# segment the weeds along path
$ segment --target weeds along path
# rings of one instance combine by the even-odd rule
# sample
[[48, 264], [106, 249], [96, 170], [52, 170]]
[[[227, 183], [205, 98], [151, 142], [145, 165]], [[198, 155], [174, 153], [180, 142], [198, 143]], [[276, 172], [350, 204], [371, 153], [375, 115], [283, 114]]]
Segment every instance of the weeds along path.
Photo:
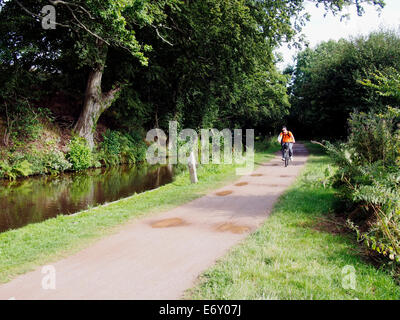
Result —
[[[91, 246], [46, 268], [40, 267], [34, 271], [18, 277], [10, 282], [0, 286], [0, 299], [180, 299], [186, 289], [192, 287], [197, 277], [236, 244], [258, 228], [268, 216], [280, 195], [292, 184], [307, 160], [307, 152], [303, 144], [294, 145], [295, 159], [288, 168], [284, 167], [279, 155], [269, 162], [261, 164], [253, 173], [242, 177], [237, 181], [203, 197], [171, 210], [124, 225], [118, 233], [100, 240]], [[55, 279], [55, 288], [50, 287]]]

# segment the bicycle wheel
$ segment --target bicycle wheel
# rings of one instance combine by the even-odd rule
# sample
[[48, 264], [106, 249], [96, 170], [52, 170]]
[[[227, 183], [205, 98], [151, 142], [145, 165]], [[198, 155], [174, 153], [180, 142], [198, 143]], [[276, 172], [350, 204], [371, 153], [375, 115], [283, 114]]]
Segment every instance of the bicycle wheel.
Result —
[[288, 150], [285, 150], [284, 156], [285, 162], [285, 166], [286, 168], [289, 164], [289, 157]]

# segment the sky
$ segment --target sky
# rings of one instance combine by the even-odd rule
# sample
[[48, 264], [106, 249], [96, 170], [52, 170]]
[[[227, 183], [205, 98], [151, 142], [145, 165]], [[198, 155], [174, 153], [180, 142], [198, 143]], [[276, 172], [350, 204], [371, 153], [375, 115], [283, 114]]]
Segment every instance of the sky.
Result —
[[[366, 35], [373, 31], [383, 28], [388, 28], [400, 30], [400, 0], [386, 0], [386, 6], [380, 13], [372, 6], [366, 6], [364, 15], [361, 17], [358, 16], [354, 7], [346, 9], [345, 13], [350, 13], [350, 20], [345, 19], [340, 22], [340, 16], [333, 16], [331, 13], [324, 17], [325, 10], [322, 7], [316, 8], [314, 3], [308, 3], [305, 10], [311, 14], [311, 19], [303, 29], [302, 33], [305, 34], [307, 40], [311, 48], [324, 41], [333, 40], [344, 38], [348, 39], [361, 34]], [[286, 44], [276, 51], [283, 56], [284, 61], [277, 66], [282, 70], [288, 65], [293, 64], [293, 57], [298, 52], [295, 48], [289, 49]]]

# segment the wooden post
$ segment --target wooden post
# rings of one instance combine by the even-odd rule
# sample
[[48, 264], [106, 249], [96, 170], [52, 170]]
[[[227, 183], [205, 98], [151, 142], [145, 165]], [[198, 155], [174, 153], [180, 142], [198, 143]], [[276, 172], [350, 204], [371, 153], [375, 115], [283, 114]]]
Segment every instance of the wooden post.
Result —
[[196, 184], [198, 181], [196, 167], [196, 162], [194, 154], [194, 152], [192, 151], [189, 156], [188, 162], [188, 166], [190, 175], [191, 183]]

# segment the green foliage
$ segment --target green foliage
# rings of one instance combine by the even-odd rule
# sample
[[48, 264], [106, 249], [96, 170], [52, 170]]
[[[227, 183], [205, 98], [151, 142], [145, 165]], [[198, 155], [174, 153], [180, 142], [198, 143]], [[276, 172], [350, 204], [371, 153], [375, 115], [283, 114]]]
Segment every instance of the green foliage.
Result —
[[397, 70], [393, 68], [389, 68], [386, 72], [377, 71], [377, 72], [372, 74], [370, 78], [358, 82], [363, 85], [374, 89], [381, 95], [387, 97], [392, 97], [396, 99], [397, 106], [400, 102], [400, 74]]
[[[379, 81], [383, 81], [382, 74], [396, 74], [400, 69], [400, 38], [398, 32], [389, 31], [373, 32], [368, 36], [362, 36], [348, 40], [331, 41], [320, 44], [314, 49], [306, 49], [297, 56], [296, 66], [286, 71], [293, 76], [290, 89], [292, 108], [289, 120], [290, 124], [299, 135], [307, 137], [339, 138], [344, 139], [348, 130], [347, 120], [350, 114], [355, 111], [364, 112], [383, 112], [387, 105], [398, 105], [399, 99], [389, 94], [381, 94], [372, 87], [363, 85], [363, 80], [370, 79], [375, 84], [379, 85]], [[389, 78], [385, 83], [386, 88], [394, 88], [395, 78]], [[379, 77], [373, 80], [371, 74], [375, 74]]]
[[339, 190], [339, 195], [348, 204], [348, 208], [357, 209], [348, 217], [352, 220], [348, 223], [357, 233], [359, 240], [365, 243], [368, 247], [384, 257], [400, 262], [400, 129], [398, 125], [400, 121], [400, 110], [389, 107], [386, 112], [380, 114], [368, 113], [356, 113], [352, 115], [349, 124], [351, 132], [347, 142], [336, 145], [326, 144], [327, 149], [338, 168], [337, 172], [333, 177], [334, 186]]
[[42, 159], [47, 172], [54, 173], [63, 172], [71, 168], [72, 168], [72, 164], [65, 158], [65, 154], [63, 152], [55, 150], [54, 151], [50, 150], [52, 151], [45, 153]]
[[99, 156], [99, 160], [103, 161], [107, 166], [110, 166], [118, 164], [133, 164], [144, 161], [146, 152], [146, 146], [144, 142], [137, 133], [127, 134], [129, 133], [122, 133], [117, 131], [107, 130], [103, 137], [104, 139], [100, 146]]
[[37, 150], [35, 148], [28, 150], [22, 154], [18, 152], [9, 156], [14, 162], [21, 161], [25, 159], [32, 164], [33, 174], [46, 174], [50, 173], [53, 174], [71, 169], [72, 167], [71, 163], [66, 159], [66, 155], [62, 152], [56, 148], [53, 148], [41, 150]]
[[[315, 145], [307, 146], [311, 155], [297, 180], [280, 199], [264, 224], [231, 250], [214, 265], [200, 276], [194, 288], [187, 291], [183, 299], [213, 299], [232, 300], [237, 299], [310, 300], [398, 299], [400, 292], [399, 284], [384, 270], [378, 269], [359, 254], [359, 248], [347, 235], [336, 232], [341, 229], [334, 215], [330, 214], [336, 202], [333, 188], [324, 188], [318, 181], [331, 163], [329, 156], [314, 156]], [[357, 283], [353, 291], [343, 286], [343, 268], [347, 265], [355, 266]], [[303, 183], [306, 177], [307, 183]]]
[[26, 160], [24, 160], [11, 165], [6, 161], [0, 161], [0, 177], [5, 177], [11, 180], [15, 180], [17, 177], [22, 176], [28, 176], [33, 173], [32, 172], [32, 165]]
[[[254, 128], [264, 134], [270, 134], [290, 109], [286, 87], [289, 78], [275, 68], [274, 48], [285, 42], [299, 43], [298, 33], [308, 18], [303, 13], [305, 0], [256, 1], [232, 0], [181, 1], [177, 0], [80, 0], [56, 2], [58, 24], [56, 30], [43, 30], [39, 19], [30, 13], [38, 14], [48, 0], [0, 1], [0, 113], [7, 126], [5, 143], [15, 137], [33, 140], [38, 137], [41, 117], [45, 116], [38, 107], [60, 92], [68, 93], [69, 97], [80, 99], [89, 75], [94, 70], [102, 71], [102, 81], [97, 89], [115, 105], [102, 118], [107, 126], [125, 131], [145, 129], [156, 126], [166, 129], [170, 120], [178, 120], [180, 127]], [[93, 160], [84, 147], [74, 143], [66, 161], [60, 156], [40, 152], [24, 157], [32, 164], [34, 172], [44, 173], [67, 169], [71, 163], [73, 169], [81, 169], [92, 165], [99, 166], [101, 160], [110, 164], [142, 161], [145, 155], [142, 141], [125, 134], [110, 135]], [[351, 0], [313, 0], [335, 14], [340, 12], [347, 6], [355, 3]], [[369, 1], [356, 1], [360, 13]], [[118, 88], [122, 88], [122, 94], [108, 95]], [[374, 1], [374, 6], [383, 7], [383, 1]], [[98, 120], [102, 110], [92, 118]], [[109, 108], [105, 103], [101, 107]]]
[[31, 166], [31, 164], [27, 161], [25, 160], [13, 167], [13, 170], [17, 175], [26, 176], [30, 175], [32, 171]]
[[39, 151], [34, 148], [30, 148], [23, 151], [7, 152], [4, 158], [8, 160], [0, 162], [0, 178], [8, 178], [15, 179], [19, 177], [37, 174], [46, 174], [50, 173], [53, 174], [71, 169], [72, 165], [66, 159], [64, 153], [54, 148]]
[[[156, 66], [152, 67], [150, 76], [145, 74], [144, 81], [140, 81], [145, 92], [145, 88], [152, 87], [151, 102], [156, 108], [157, 117], [161, 127], [166, 129], [169, 119], [179, 120], [184, 127], [198, 128], [203, 127], [214, 127], [221, 129], [228, 127], [264, 127], [276, 118], [280, 119], [287, 113], [288, 103], [286, 92], [287, 78], [279, 73], [274, 66], [273, 47], [285, 38], [293, 38], [294, 32], [286, 20], [274, 20], [274, 14], [285, 16], [295, 16], [299, 7], [290, 5], [285, 1], [275, 5], [265, 2], [256, 2], [209, 0], [193, 2], [190, 6], [183, 6], [180, 13], [171, 17], [175, 23], [171, 25], [171, 37], [178, 44], [173, 48], [163, 46], [163, 56], [156, 55], [152, 61]], [[189, 34], [192, 41], [186, 41]], [[176, 93], [171, 97], [170, 92]]]
[[[19, 140], [30, 141], [36, 140], [40, 135], [43, 128], [41, 120], [51, 120], [50, 114], [48, 109], [39, 107], [34, 107], [30, 101], [35, 98], [36, 94], [31, 95], [30, 92], [24, 92], [25, 87], [27, 86], [26, 82], [31, 85], [34, 80], [32, 75], [27, 75], [22, 73], [17, 70], [6, 70], [3, 65], [0, 69], [0, 71], [8, 75], [11, 71], [13, 74], [9, 77], [4, 75], [0, 77], [0, 101], [0, 117], [4, 118], [4, 123], [6, 128], [5, 135], [2, 142], [7, 146]], [[39, 82], [41, 80], [35, 80]]]
[[261, 151], [266, 150], [272, 148], [276, 148], [280, 149], [281, 147], [279, 143], [277, 141], [276, 137], [271, 137], [265, 136], [267, 137], [257, 137], [255, 141], [255, 150], [257, 151]]
[[[0, 162], [0, 178], [6, 178], [15, 179], [21, 176], [25, 176], [35, 174], [55, 174], [69, 170], [82, 170], [91, 167], [99, 167], [103, 164], [109, 166], [121, 164], [132, 164], [144, 161], [147, 148], [141, 133], [134, 131], [130, 133], [121, 133], [117, 131], [108, 130], [104, 136], [104, 140], [99, 146], [99, 150], [92, 152], [84, 139], [76, 136], [72, 138], [68, 146], [69, 151], [66, 154], [58, 149], [57, 145], [49, 145], [44, 149], [39, 150], [33, 145], [14, 151], [4, 152], [2, 154], [6, 160]], [[26, 163], [30, 164], [29, 171]]]
[[68, 146], [69, 150], [67, 157], [68, 161], [72, 164], [72, 168], [75, 170], [82, 170], [91, 167], [92, 163], [92, 152], [85, 139], [75, 136], [71, 140]]
[[[177, 120], [186, 127], [250, 127], [261, 130], [273, 130], [271, 122], [278, 121], [287, 114], [289, 105], [286, 90], [287, 78], [275, 69], [273, 50], [282, 43], [291, 41], [297, 45], [301, 41], [300, 32], [308, 17], [303, 11], [306, 0], [259, 1], [255, 0], [215, 0], [193, 1], [169, 0], [89, 0], [53, 1], [57, 11], [57, 30], [44, 30], [40, 25], [40, 19], [35, 16], [49, 0], [0, 1], [0, 92], [10, 92], [10, 108], [14, 107], [15, 93], [31, 102], [38, 101], [34, 95], [51, 97], [55, 92], [68, 92], [80, 98], [89, 74], [95, 70], [105, 75], [99, 89], [104, 90], [104, 97], [111, 97], [103, 105], [106, 110], [111, 103], [116, 105], [108, 113], [108, 118], [117, 123], [115, 127], [127, 130], [140, 127], [149, 128], [155, 125], [165, 129], [170, 119]], [[360, 15], [367, 3], [383, 8], [383, 1], [323, 0], [312, 0], [315, 4], [324, 6], [327, 11], [340, 14], [348, 5], [356, 5]], [[98, 120], [102, 110], [91, 119]], [[8, 81], [9, 75], [16, 75], [12, 81]], [[120, 88], [124, 88], [120, 95], [116, 93]], [[12, 90], [3, 91], [8, 85]]]
[[41, 123], [39, 120], [39, 114], [29, 107], [26, 101], [22, 101], [17, 104], [11, 113], [7, 115], [9, 117], [9, 121], [13, 124], [7, 129], [11, 129], [12, 134], [11, 136], [14, 140], [17, 139], [34, 140], [38, 138], [42, 129]]
[[349, 143], [354, 149], [352, 155], [356, 165], [366, 163], [370, 164], [380, 162], [383, 167], [391, 167], [400, 164], [398, 159], [400, 148], [400, 138], [399, 131], [397, 126], [400, 122], [400, 109], [389, 108], [387, 112], [383, 114], [367, 113], [358, 113], [352, 114], [349, 120], [349, 124], [351, 128], [351, 132], [349, 138]]
[[104, 140], [102, 144], [102, 147], [104, 151], [104, 160], [106, 164], [111, 165], [118, 164], [120, 160], [119, 158], [120, 154], [120, 150], [121, 146], [120, 141], [120, 136], [119, 132], [108, 130], [107, 131], [103, 136]]

